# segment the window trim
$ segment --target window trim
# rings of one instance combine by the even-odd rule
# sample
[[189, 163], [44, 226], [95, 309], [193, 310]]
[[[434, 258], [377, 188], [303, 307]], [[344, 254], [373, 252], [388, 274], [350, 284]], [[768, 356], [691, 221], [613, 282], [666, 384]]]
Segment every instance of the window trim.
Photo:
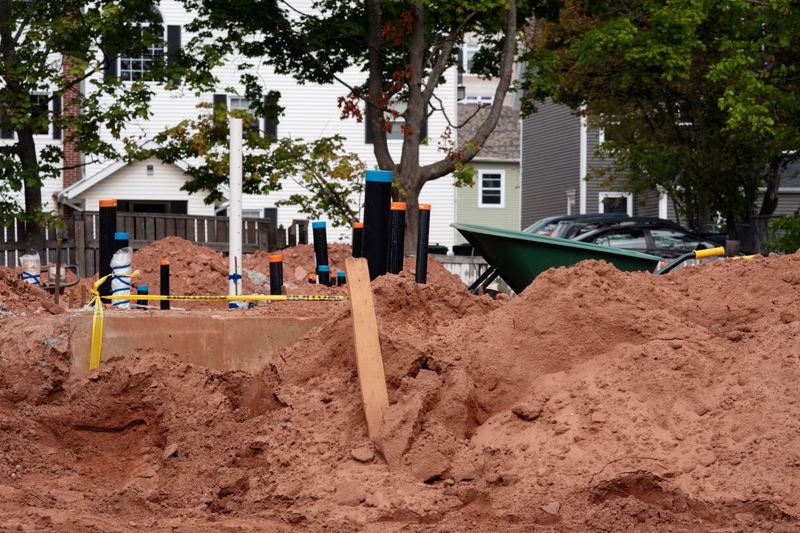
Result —
[[41, 133], [34, 133], [33, 135], [35, 139], [47, 138], [53, 141], [53, 96], [51, 92], [37, 91], [30, 92], [30, 97], [36, 96], [40, 96], [47, 99], [47, 132]]
[[[122, 79], [122, 64], [123, 56], [130, 60], [141, 60], [142, 56], [135, 57], [125, 55], [125, 51], [116, 55], [116, 78], [123, 83], [132, 83], [140, 81], [146, 84], [158, 83], [152, 80], [142, 80], [141, 78], [137, 80], [126, 80]], [[161, 18], [161, 22], [159, 25], [162, 29], [162, 35], [163, 39], [162, 44], [162, 56], [166, 62], [167, 61], [169, 52], [168, 33], [168, 27], [163, 22], [163, 18], [159, 11], [159, 15]], [[142, 23], [140, 27], [143, 29], [151, 27], [151, 23]], [[143, 71], [143, 74], [150, 71]]]
[[606, 198], [627, 198], [627, 209], [626, 209], [628, 216], [633, 216], [633, 194], [629, 192], [611, 191], [598, 192], [598, 213], [604, 214], [604, 205], [603, 200]]
[[[478, 208], [498, 208], [500, 209], [505, 208], [505, 194], [506, 190], [505, 169], [499, 169], [493, 170], [487, 169], [479, 169], [478, 184]], [[488, 175], [491, 174], [496, 174], [500, 175], [500, 204], [485, 204], [483, 201], [483, 181], [484, 175]], [[493, 187], [489, 190], [495, 190]]]

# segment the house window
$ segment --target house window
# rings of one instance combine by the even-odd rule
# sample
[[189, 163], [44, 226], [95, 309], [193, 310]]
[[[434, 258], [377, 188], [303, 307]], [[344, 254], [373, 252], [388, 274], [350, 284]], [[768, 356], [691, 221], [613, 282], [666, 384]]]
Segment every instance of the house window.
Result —
[[242, 209], [242, 218], [246, 218], [255, 219], [261, 218], [261, 210], [259, 209]]
[[475, 43], [464, 43], [461, 50], [461, 67], [464, 73], [471, 73], [474, 65], [474, 56], [481, 48], [479, 44]]
[[478, 207], [500, 208], [504, 207], [504, 171], [500, 170], [494, 170], [492, 171], [481, 171], [479, 178], [479, 188], [478, 192], [479, 202]]
[[493, 101], [493, 96], [489, 95], [487, 96], [471, 95], [464, 98], [459, 102], [469, 104], [473, 103], [486, 104], [491, 105]]
[[142, 79], [146, 73], [152, 69], [154, 60], [164, 55], [164, 47], [162, 43], [150, 45], [143, 54], [136, 56], [121, 55], [119, 59], [119, 76], [122, 81], [137, 81]]
[[[143, 54], [134, 56], [124, 54], [119, 57], [119, 78], [123, 81], [137, 81], [142, 79], [146, 73], [152, 69], [154, 60], [164, 55], [164, 43], [152, 43]], [[146, 30], [146, 27], [141, 29], [143, 34]]]
[[46, 93], [33, 93], [31, 96], [31, 108], [32, 118], [37, 119], [32, 121], [33, 127], [33, 133], [36, 135], [50, 135], [50, 121], [49, 117], [50, 107], [50, 95]]
[[633, 217], [633, 197], [631, 193], [621, 192], [599, 192], [598, 213], [626, 214]]
[[[230, 111], [238, 110], [246, 112], [249, 118], [248, 127], [257, 133], [260, 129], [259, 120], [255, 118], [255, 112], [249, 99], [237, 96], [230, 96], [228, 105]], [[258, 218], [257, 216], [252, 218]]]

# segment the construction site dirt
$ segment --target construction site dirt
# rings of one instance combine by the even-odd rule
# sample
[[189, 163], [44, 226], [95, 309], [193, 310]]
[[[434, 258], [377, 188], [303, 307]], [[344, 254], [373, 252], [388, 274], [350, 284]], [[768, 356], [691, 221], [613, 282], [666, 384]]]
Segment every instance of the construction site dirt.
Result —
[[[661, 276], [623, 272], [596, 260], [548, 271], [510, 301], [470, 295], [462, 283], [431, 258], [427, 285], [415, 284], [410, 260], [403, 274], [382, 276], [372, 283], [389, 399], [380, 435], [369, 440], [360, 397], [349, 302], [276, 302], [237, 312], [250, 316], [303, 316], [319, 323], [255, 372], [215, 370], [185, 362], [170, 352], [148, 349], [104, 359], [100, 368], [81, 378], [70, 373], [69, 323], [81, 310], [75, 293], [56, 308], [49, 293], [20, 283], [9, 269], [0, 273], [0, 531], [381, 531], [798, 531], [800, 524], [800, 254], [736, 261], [722, 260]], [[136, 252], [133, 259], [142, 281], [158, 287], [158, 259], [171, 258], [174, 294], [226, 294], [228, 261], [215, 252], [172, 237]], [[283, 251], [286, 292], [290, 294], [347, 294], [346, 288], [308, 285], [306, 275], [314, 270], [312, 247], [300, 246]], [[259, 254], [244, 258], [245, 291], [268, 292], [266, 257]], [[330, 245], [331, 270], [343, 270], [349, 247]], [[203, 302], [198, 313], [225, 307], [218, 302]]]

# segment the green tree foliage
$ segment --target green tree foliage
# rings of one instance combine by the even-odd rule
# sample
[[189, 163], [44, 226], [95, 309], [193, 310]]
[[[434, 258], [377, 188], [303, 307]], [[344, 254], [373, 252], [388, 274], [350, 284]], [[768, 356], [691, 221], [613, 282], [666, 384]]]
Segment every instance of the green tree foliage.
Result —
[[[14, 132], [14, 139], [0, 143], [0, 226], [16, 216], [30, 220], [26, 244], [33, 249], [41, 249], [41, 235], [37, 224], [48, 216], [42, 212], [41, 186], [44, 179], [60, 177], [62, 169], [62, 149], [59, 143], [48, 144], [37, 151], [33, 136], [51, 123], [61, 128], [66, 141], [73, 141], [89, 162], [97, 158], [113, 158], [119, 155], [113, 144], [100, 135], [102, 129], [110, 132], [113, 138], [122, 139], [124, 126], [131, 120], [147, 118], [153, 87], [148, 82], [173, 85], [181, 69], [168, 67], [165, 58], [156, 58], [153, 68], [143, 80], [130, 83], [94, 75], [103, 71], [105, 63], [121, 52], [140, 54], [152, 44], [163, 40], [163, 33], [153, 0], [130, 0], [123, 2], [112, 0], [0, 0], [0, 125], [6, 130]], [[48, 101], [56, 97], [77, 99], [81, 108], [80, 116], [53, 116], [48, 112], [42, 112], [31, 97], [32, 93], [45, 93]], [[24, 190], [24, 210], [19, 207], [13, 196]], [[81, 84], [91, 85], [84, 91], [79, 90]], [[66, 56], [68, 65], [65, 70], [63, 60]]]
[[[736, 235], [736, 222], [747, 221], [759, 211], [756, 206], [762, 186], [769, 188], [759, 214], [772, 214], [776, 204], [777, 176], [783, 165], [795, 155], [786, 151], [797, 146], [797, 137], [781, 133], [776, 117], [798, 115], [795, 58], [797, 47], [796, 14], [784, 19], [777, 15], [789, 9], [788, 2], [685, 0], [652, 1], [648, 0], [567, 0], [557, 17], [538, 21], [526, 35], [529, 67], [524, 83], [527, 98], [522, 112], [532, 113], [537, 101], [550, 97], [587, 115], [591, 124], [604, 129], [607, 141], [601, 151], [615, 160], [614, 169], [603, 178], [635, 192], [659, 187], [669, 193], [690, 226], [698, 228], [717, 212], [725, 217], [730, 235]], [[778, 59], [761, 47], [780, 46], [782, 68], [770, 62]], [[767, 36], [772, 30], [766, 22], [778, 29], [776, 34]]]
[[[511, 86], [512, 69], [516, 58], [517, 29], [533, 14], [536, 3], [525, 0], [462, 0], [399, 2], [388, 0], [366, 0], [362, 2], [342, 2], [334, 0], [316, 0], [308, 11], [298, 10], [292, 2], [262, 2], [258, 0], [183, 0], [186, 6], [199, 14], [191, 30], [196, 33], [195, 58], [200, 66], [219, 62], [226, 54], [235, 53], [255, 61], [265, 61], [278, 73], [292, 76], [301, 83], [339, 83], [343, 87], [339, 101], [342, 117], [368, 122], [378, 165], [381, 169], [392, 170], [410, 208], [406, 237], [407, 249], [414, 249], [416, 238], [416, 212], [419, 194], [425, 183], [457, 171], [457, 178], [469, 179], [471, 173], [462, 169], [478, 152], [499, 119], [503, 100]], [[434, 90], [444, 82], [446, 70], [457, 63], [457, 46], [467, 34], [475, 36], [483, 46], [475, 61], [475, 73], [500, 79], [491, 109], [483, 118], [473, 137], [459, 146], [454, 146], [452, 133], [462, 126], [443, 106]], [[445, 113], [450, 124], [443, 146], [442, 159], [429, 164], [420, 163], [420, 146], [430, 141], [423, 133], [426, 120], [434, 112]], [[244, 63], [242, 73], [249, 99], [258, 100], [259, 82], [250, 72], [252, 65]], [[402, 128], [403, 141], [398, 159], [396, 151], [390, 151], [386, 138], [393, 128]], [[342, 74], [348, 68], [357, 68], [365, 72], [364, 83], [350, 84]]]
[[768, 251], [772, 251], [786, 253], [795, 253], [800, 247], [800, 210], [792, 216], [781, 217], [770, 220], [769, 234], [772, 238], [767, 242], [765, 247]]
[[[252, 129], [253, 115], [236, 109], [230, 115], [243, 119], [243, 192], [247, 194], [267, 194], [281, 189], [281, 181], [287, 178], [296, 182], [307, 193], [290, 195], [288, 199], [278, 201], [276, 205], [294, 205], [311, 218], [328, 218], [333, 226], [345, 226], [358, 218], [359, 204], [355, 202], [363, 188], [362, 177], [365, 167], [357, 155], [344, 151], [342, 136], [320, 138], [311, 142], [305, 142], [300, 138], [284, 138], [277, 140]], [[229, 181], [229, 122], [224, 107], [201, 114], [197, 120], [185, 121], [159, 134], [154, 140], [155, 147], [142, 150], [137, 157], [144, 158], [154, 155], [166, 163], [184, 162], [189, 179], [182, 188], [188, 192], [205, 194], [205, 202], [210, 203], [224, 199], [221, 187]]]

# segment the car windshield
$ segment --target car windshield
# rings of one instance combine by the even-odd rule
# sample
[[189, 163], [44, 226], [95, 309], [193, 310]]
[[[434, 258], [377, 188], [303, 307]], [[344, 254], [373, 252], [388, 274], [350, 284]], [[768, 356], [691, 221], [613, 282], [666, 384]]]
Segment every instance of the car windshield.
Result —
[[558, 225], [558, 222], [549, 222], [542, 225], [537, 228], [537, 224], [535, 224], [526, 229], [525, 232], [537, 234], [545, 236], [550, 236]]
[[660, 250], [670, 252], [688, 252], [697, 249], [715, 248], [715, 244], [687, 233], [675, 229], [659, 228], [652, 228], [650, 232], [656, 250]]
[[596, 237], [593, 242], [598, 245], [634, 250], [643, 251], [647, 249], [647, 243], [643, 229], [627, 229], [613, 230]]

